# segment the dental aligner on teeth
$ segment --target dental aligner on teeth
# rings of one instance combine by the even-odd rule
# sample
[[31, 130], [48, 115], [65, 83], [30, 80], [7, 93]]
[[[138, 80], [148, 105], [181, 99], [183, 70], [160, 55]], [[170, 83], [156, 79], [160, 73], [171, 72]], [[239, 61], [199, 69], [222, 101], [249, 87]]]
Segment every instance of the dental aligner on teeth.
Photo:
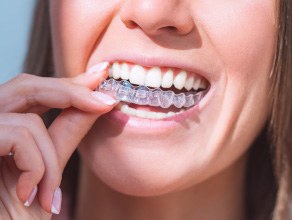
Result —
[[139, 105], [146, 105], [164, 108], [168, 108], [172, 105], [178, 108], [182, 108], [183, 107], [188, 108], [193, 106], [197, 104], [203, 97], [205, 93], [203, 90], [198, 92], [194, 91], [183, 93], [176, 94], [172, 91], [164, 91], [160, 89], [151, 89], [145, 86], [134, 86], [126, 80], [118, 81], [112, 78], [103, 81], [97, 89], [101, 92], [107, 94], [121, 101], [132, 103]]

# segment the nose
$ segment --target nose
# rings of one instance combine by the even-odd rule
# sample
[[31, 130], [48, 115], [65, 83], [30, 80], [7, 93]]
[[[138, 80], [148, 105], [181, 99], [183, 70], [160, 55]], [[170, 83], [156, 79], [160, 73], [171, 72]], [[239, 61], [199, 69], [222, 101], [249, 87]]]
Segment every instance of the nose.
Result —
[[186, 35], [192, 31], [194, 27], [194, 22], [189, 10], [188, 4], [186, 3], [190, 1], [178, 0], [126, 0], [122, 6], [121, 11], [121, 19], [125, 25], [129, 28], [139, 28], [143, 30], [147, 35], [155, 36], [166, 32], [175, 34], [180, 35]]

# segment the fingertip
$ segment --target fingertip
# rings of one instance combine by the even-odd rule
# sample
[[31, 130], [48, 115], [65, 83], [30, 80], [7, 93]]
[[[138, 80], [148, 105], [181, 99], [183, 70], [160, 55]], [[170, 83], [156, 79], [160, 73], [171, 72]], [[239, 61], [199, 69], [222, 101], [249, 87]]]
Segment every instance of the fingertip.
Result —
[[38, 187], [36, 186], [34, 186], [29, 196], [25, 202], [24, 201], [24, 206], [29, 207], [31, 205], [35, 198], [38, 190]]
[[102, 62], [89, 68], [86, 72], [88, 74], [95, 74], [101, 72], [105, 70], [109, 67], [110, 63], [108, 62]]
[[40, 173], [38, 173], [34, 171], [29, 171], [21, 173], [21, 174], [19, 177], [16, 188], [16, 192], [19, 199], [26, 207], [29, 207], [32, 203], [34, 200], [36, 196], [39, 191], [39, 187], [38, 187], [40, 180], [42, 177], [42, 172], [40, 169]]
[[40, 184], [39, 190], [39, 194], [38, 196], [40, 205], [47, 213], [51, 213], [51, 209], [53, 197], [54, 191], [51, 186], [49, 188], [47, 183], [45, 184], [43, 180], [42, 180]]
[[42, 207], [46, 212], [53, 214], [59, 214], [61, 210], [62, 198], [62, 192], [59, 186], [49, 190], [47, 189], [43, 189], [44, 187], [43, 185], [42, 188], [40, 191], [39, 200]]
[[76, 84], [85, 86], [91, 89], [95, 89], [102, 81], [108, 77], [108, 68], [98, 72], [92, 72], [90, 73], [86, 72], [82, 74], [76, 76], [72, 78], [66, 79], [67, 80]]
[[37, 193], [38, 189], [37, 185], [31, 187], [29, 186], [25, 186], [24, 184], [18, 183], [16, 188], [16, 192], [19, 200], [25, 205], [23, 206], [29, 207], [31, 205], [35, 198]]
[[61, 210], [62, 198], [62, 192], [60, 188], [61, 187], [57, 187], [54, 192], [51, 208], [51, 213], [54, 214], [59, 214]]
[[97, 91], [93, 91], [91, 94], [94, 99], [97, 100], [97, 101], [109, 106], [113, 106], [117, 104], [119, 101], [116, 99], [108, 95]]

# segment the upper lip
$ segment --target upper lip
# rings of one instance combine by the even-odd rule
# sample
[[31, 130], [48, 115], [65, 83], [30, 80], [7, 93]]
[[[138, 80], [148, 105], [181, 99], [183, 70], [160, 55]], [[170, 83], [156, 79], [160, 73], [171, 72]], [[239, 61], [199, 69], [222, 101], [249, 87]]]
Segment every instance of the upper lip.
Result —
[[212, 81], [213, 75], [210, 73], [205, 71], [194, 64], [189, 64], [185, 62], [181, 62], [177, 60], [164, 58], [162, 57], [155, 57], [145, 56], [130, 54], [126, 54], [120, 55], [122, 54], [112, 55], [106, 57], [101, 61], [106, 61], [111, 63], [116, 62], [126, 62], [136, 64], [147, 67], [163, 67], [176, 68], [184, 70], [188, 72], [193, 73], [202, 77], [206, 79], [209, 83]]

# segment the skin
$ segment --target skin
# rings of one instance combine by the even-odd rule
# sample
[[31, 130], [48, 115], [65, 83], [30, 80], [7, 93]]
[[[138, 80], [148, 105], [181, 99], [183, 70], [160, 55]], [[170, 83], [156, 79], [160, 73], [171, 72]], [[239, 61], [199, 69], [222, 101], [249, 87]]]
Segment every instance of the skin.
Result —
[[[14, 79], [0, 86], [1, 99], [0, 104], [0, 141], [1, 145], [0, 152], [0, 170], [1, 174], [0, 179], [0, 195], [1, 219], [51, 219], [51, 209], [53, 194], [56, 188], [60, 185], [62, 173], [65, 165], [78, 144], [97, 118], [102, 114], [111, 110], [113, 106], [109, 106], [92, 96], [92, 89], [96, 87], [107, 74], [104, 70], [103, 72], [91, 74], [82, 74], [74, 78], [51, 79], [38, 77], [25, 74], [21, 74]], [[47, 130], [40, 116], [44, 112], [51, 108], [56, 108], [65, 109], [54, 121]], [[23, 205], [28, 198], [34, 186], [38, 185], [38, 198], [28, 209]], [[12, 151], [13, 156], [6, 156]], [[76, 134], [72, 139], [72, 133]], [[78, 127], [82, 125], [82, 130]]]
[[[271, 84], [269, 76], [272, 67], [276, 37], [276, 6], [273, 0], [204, 1], [174, 0], [109, 0], [105, 1], [63, 0], [52, 0], [50, 5], [55, 67], [60, 77], [76, 77], [82, 72], [110, 56], [119, 53], [130, 54], [134, 56], [142, 55], [147, 59], [151, 57], [178, 60], [202, 69], [207, 73], [206, 77], [212, 86], [209, 95], [198, 105], [198, 111], [183, 122], [177, 124], [170, 129], [165, 128], [157, 131], [133, 129], [128, 123], [122, 129], [106, 117], [101, 117], [94, 123], [98, 115], [110, 111], [112, 107], [97, 111], [94, 117], [88, 113], [68, 132], [57, 119], [48, 131], [57, 155], [57, 160], [64, 166], [73, 150], [82, 139], [81, 135], [72, 143], [67, 137], [89, 132], [80, 144], [79, 149], [82, 159], [79, 194], [75, 219], [90, 219], [93, 215], [98, 219], [225, 219], [244, 219], [244, 175], [248, 149], [263, 127], [269, 114], [270, 106], [269, 92]], [[42, 207], [49, 211], [50, 194], [58, 184], [53, 184], [44, 178], [47, 184], [40, 193]], [[79, 117], [79, 111], [61, 115], [63, 117]], [[46, 163], [49, 168], [53, 163], [49, 158]], [[73, 147], [64, 150], [64, 145]], [[49, 187], [48, 194], [43, 193]], [[84, 87], [90, 85], [79, 83]], [[11, 87], [19, 85], [15, 82]]]
[[[170, 196], [178, 208], [181, 203], [180, 196], [193, 192], [193, 201], [201, 201], [209, 197], [206, 192], [211, 188], [218, 192], [224, 192], [227, 196], [223, 200], [219, 194], [207, 205], [197, 208], [184, 205], [182, 209], [189, 210], [188, 216], [196, 216], [200, 219], [206, 219], [201, 211], [211, 210], [224, 200], [225, 206], [221, 208], [222, 212], [211, 212], [211, 219], [238, 219], [242, 216], [236, 207], [242, 207], [243, 188], [241, 182], [233, 183], [236, 177], [240, 172], [243, 180], [245, 155], [250, 145], [262, 128], [268, 116], [270, 100], [268, 95], [271, 84], [269, 77], [272, 66], [275, 44], [276, 29], [275, 2], [271, 0], [208, 1], [165, 1], [159, 0], [93, 1], [64, 1], [51, 1], [55, 61], [58, 69], [64, 76], [71, 76], [111, 55], [121, 53], [135, 55], [143, 55], [146, 59], [152, 56], [160, 58], [177, 59], [182, 62], [191, 63], [209, 73], [207, 78], [211, 84], [212, 94], [205, 103], [199, 103], [199, 113], [191, 116], [183, 123], [178, 123], [173, 129], [162, 129], [158, 132], [154, 132], [136, 129], [127, 124], [121, 129], [105, 117], [101, 117], [91, 130], [79, 149], [84, 162], [82, 170], [84, 174], [80, 191], [81, 202], [77, 205], [78, 220], [86, 213], [90, 216], [99, 216], [105, 219], [118, 219], [118, 217], [108, 216], [99, 209], [88, 204], [99, 204], [99, 195], [103, 192], [114, 201], [100, 207], [110, 207], [115, 210], [122, 210], [121, 201], [127, 208], [125, 219], [133, 219], [138, 216], [148, 216], [140, 210], [144, 207], [162, 206], [158, 214], [154, 211], [150, 219], [168, 219], [168, 215], [181, 219], [180, 212], [172, 207], [163, 196]], [[134, 203], [132, 196], [139, 196], [139, 202]], [[74, 34], [79, 27], [83, 32]], [[140, 204], [139, 209], [131, 204]], [[221, 180], [226, 184], [220, 186]], [[191, 204], [184, 200], [183, 204]], [[119, 196], [124, 197], [120, 202]], [[104, 187], [96, 187], [97, 184]]]

